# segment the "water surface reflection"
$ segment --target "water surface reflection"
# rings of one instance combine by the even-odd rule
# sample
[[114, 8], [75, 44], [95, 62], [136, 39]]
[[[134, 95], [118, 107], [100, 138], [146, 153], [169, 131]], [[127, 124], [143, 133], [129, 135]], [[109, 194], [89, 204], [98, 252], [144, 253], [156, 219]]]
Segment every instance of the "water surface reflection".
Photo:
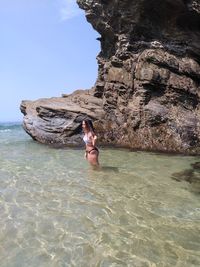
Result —
[[172, 178], [175, 173], [180, 173], [189, 168], [199, 159], [192, 157], [187, 157], [163, 155], [140, 152], [132, 152], [118, 149], [114, 150], [106, 149], [101, 150], [101, 167], [99, 171], [93, 170], [89, 167], [83, 157], [84, 151], [69, 149], [65, 150], [48, 148], [31, 142], [24, 144], [18, 144], [17, 154], [11, 145], [2, 150], [0, 157], [0, 209], [1, 213], [0, 222], [0, 257], [1, 267], [32, 266], [52, 267], [65, 266], [98, 266], [163, 267], [179, 266], [184, 267], [195, 267], [200, 266], [200, 209], [199, 194], [194, 193], [191, 189], [191, 184], [186, 181], [178, 182]]

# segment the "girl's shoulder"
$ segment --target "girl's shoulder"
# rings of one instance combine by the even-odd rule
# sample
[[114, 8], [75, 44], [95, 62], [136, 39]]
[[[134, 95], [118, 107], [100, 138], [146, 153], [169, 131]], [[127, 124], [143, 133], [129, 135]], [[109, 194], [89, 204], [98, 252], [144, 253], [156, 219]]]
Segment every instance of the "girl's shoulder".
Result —
[[91, 137], [93, 138], [97, 135], [95, 133], [90, 131], [88, 134], [88, 137]]

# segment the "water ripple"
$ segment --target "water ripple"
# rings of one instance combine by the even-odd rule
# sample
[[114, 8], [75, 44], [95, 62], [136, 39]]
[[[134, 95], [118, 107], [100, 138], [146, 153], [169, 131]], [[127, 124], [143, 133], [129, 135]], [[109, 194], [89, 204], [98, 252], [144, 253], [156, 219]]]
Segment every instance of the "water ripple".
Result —
[[191, 192], [189, 184], [177, 182], [170, 178], [172, 173], [182, 171], [197, 159], [190, 157], [170, 157], [151, 153], [131, 152], [124, 150], [101, 150], [101, 161], [102, 167], [98, 172], [91, 169], [83, 159], [83, 151], [70, 149], [63, 150], [44, 147], [33, 142], [17, 144], [18, 151], [9, 148], [3, 149], [0, 158], [0, 259], [1, 267], [47, 266], [52, 267], [78, 266], [91, 267], [97, 266], [144, 267], [200, 267], [200, 244], [199, 240], [200, 228], [200, 214], [199, 195]]

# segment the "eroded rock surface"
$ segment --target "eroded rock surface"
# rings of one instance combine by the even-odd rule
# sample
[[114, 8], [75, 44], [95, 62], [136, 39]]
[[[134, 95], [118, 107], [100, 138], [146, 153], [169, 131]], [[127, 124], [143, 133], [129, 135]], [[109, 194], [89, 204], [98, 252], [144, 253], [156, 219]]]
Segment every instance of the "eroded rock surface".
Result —
[[104, 117], [104, 112], [102, 108], [102, 100], [93, 96], [92, 90], [76, 90], [73, 94], [69, 95], [65, 95], [62, 97], [57, 97], [40, 99], [35, 101], [22, 101], [21, 106], [21, 112], [25, 115], [23, 123], [24, 128], [27, 132], [33, 139], [45, 144], [64, 145], [78, 145], [82, 142], [81, 138], [82, 132], [81, 124], [82, 120], [89, 118], [95, 120], [98, 118]]
[[[100, 35], [101, 51], [97, 58], [99, 67], [98, 77], [91, 94], [92, 99], [98, 102], [93, 115], [100, 137], [100, 143], [113, 144], [139, 149], [175, 152], [200, 153], [200, 147], [200, 24], [200, 1], [186, 0], [94, 0], [76, 0], [80, 7], [85, 10], [87, 19]], [[77, 135], [77, 119], [74, 119], [73, 126], [64, 135], [60, 133], [56, 136], [56, 141], [66, 143]], [[33, 136], [33, 126], [28, 127], [29, 115], [27, 104], [22, 104], [22, 110], [27, 110], [24, 122], [26, 130], [32, 129], [31, 135], [38, 140], [36, 132]], [[44, 120], [40, 115], [43, 109], [34, 117], [39, 119], [39, 124], [46, 125], [45, 120], [50, 124], [56, 120], [47, 114]], [[59, 113], [58, 108], [57, 119], [62, 123], [59, 127], [65, 124], [66, 117]], [[91, 114], [82, 113], [77, 104], [77, 116], [81, 120], [83, 116]], [[49, 133], [44, 126], [43, 134], [44, 138], [42, 142], [47, 142]], [[70, 111], [70, 106], [74, 100], [70, 97], [64, 109]], [[101, 113], [95, 111], [101, 109]]]

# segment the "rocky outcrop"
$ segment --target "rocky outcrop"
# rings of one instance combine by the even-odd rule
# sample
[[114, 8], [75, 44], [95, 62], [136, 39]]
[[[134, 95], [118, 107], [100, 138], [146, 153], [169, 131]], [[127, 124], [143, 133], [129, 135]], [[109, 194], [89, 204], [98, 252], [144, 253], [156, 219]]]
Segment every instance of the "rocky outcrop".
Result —
[[23, 126], [27, 133], [35, 140], [45, 144], [49, 144], [57, 146], [64, 145], [78, 145], [82, 143], [81, 135], [82, 133], [82, 129], [81, 124], [82, 120], [89, 118], [95, 120], [98, 118], [104, 117], [104, 112], [102, 108], [102, 100], [93, 96], [93, 90], [76, 90], [73, 94], [69, 95], [63, 95], [63, 97], [56, 97], [48, 99], [41, 99], [34, 101], [22, 101], [21, 106], [21, 111], [24, 115]]
[[[115, 0], [76, 0], [80, 7], [85, 10], [87, 19], [100, 34], [101, 51], [97, 58], [99, 67], [98, 77], [90, 96], [98, 102], [92, 118], [88, 112], [82, 113], [95, 120], [101, 143], [117, 145], [140, 149], [172, 152], [195, 153], [200, 153], [200, 17], [200, 1], [188, 0]], [[70, 136], [63, 137], [58, 135], [53, 141], [66, 143], [77, 135], [77, 123], [74, 119], [74, 131], [69, 129]], [[24, 123], [26, 131], [35, 127], [28, 127], [29, 115], [27, 104], [22, 104], [22, 111], [26, 112]], [[65, 104], [65, 110], [70, 110], [73, 101], [73, 97]], [[47, 140], [48, 131], [44, 130], [43, 137], [43, 143]], [[77, 104], [77, 114], [82, 114]], [[61, 116], [64, 125], [65, 117]], [[30, 134], [38, 140], [36, 135]], [[41, 124], [41, 117], [37, 115], [39, 119]], [[51, 115], [48, 120], [52, 122]], [[101, 109], [101, 113], [95, 111]]]

